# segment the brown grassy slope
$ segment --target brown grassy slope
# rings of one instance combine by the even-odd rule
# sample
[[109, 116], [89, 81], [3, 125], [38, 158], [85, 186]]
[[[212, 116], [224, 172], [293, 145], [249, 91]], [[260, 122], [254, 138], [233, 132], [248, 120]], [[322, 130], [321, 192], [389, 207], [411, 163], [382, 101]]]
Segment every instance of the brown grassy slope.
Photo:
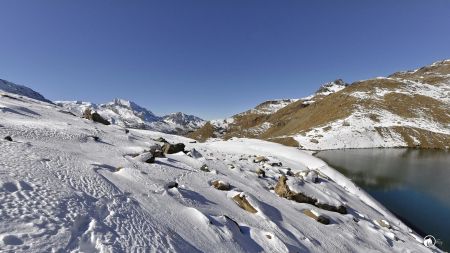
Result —
[[[398, 80], [384, 79], [372, 79], [354, 83], [339, 92], [323, 97], [314, 98], [316, 102], [308, 106], [301, 101], [294, 102], [272, 114], [245, 113], [234, 116], [235, 121], [223, 136], [227, 139], [235, 136], [259, 138], [294, 146], [299, 145], [289, 136], [310, 130], [314, 128], [321, 127], [331, 122], [345, 118], [352, 114], [357, 107], [369, 109], [384, 109], [405, 118], [411, 118], [428, 117], [432, 120], [444, 124], [450, 124], [450, 113], [448, 105], [432, 98], [416, 94], [411, 96], [399, 93], [389, 93], [379, 100], [371, 99], [359, 99], [349, 95], [356, 92], [364, 92], [370, 95], [376, 95], [377, 89], [390, 90], [407, 90], [409, 85]], [[449, 85], [450, 78], [441, 76], [450, 74], [450, 62], [442, 62], [433, 66], [424, 67], [414, 72], [402, 72], [394, 73], [390, 77], [435, 84], [436, 85]], [[442, 139], [444, 144], [448, 142], [448, 135], [436, 134], [425, 142], [424, 138], [434, 134], [428, 131], [417, 129], [411, 130], [400, 127], [388, 130], [400, 133], [408, 144], [412, 136], [423, 140], [423, 147], [442, 146], [435, 137]], [[265, 122], [269, 122], [272, 126], [266, 131], [262, 133], [256, 133], [250, 130]], [[203, 138], [209, 135], [213, 137], [214, 133], [209, 125], [198, 130]], [[375, 114], [367, 116], [374, 122], [379, 121]]]
[[450, 78], [442, 75], [446, 75], [450, 74], [450, 61], [443, 61], [436, 64], [423, 67], [414, 72], [412, 71], [400, 72], [396, 72], [388, 77], [407, 79], [407, 80], [416, 81], [429, 84], [439, 84], [450, 80]]
[[195, 131], [188, 134], [187, 137], [195, 139], [199, 141], [205, 141], [209, 138], [214, 138], [216, 137], [215, 130], [216, 130], [213, 125], [209, 122], [208, 122], [200, 128]]

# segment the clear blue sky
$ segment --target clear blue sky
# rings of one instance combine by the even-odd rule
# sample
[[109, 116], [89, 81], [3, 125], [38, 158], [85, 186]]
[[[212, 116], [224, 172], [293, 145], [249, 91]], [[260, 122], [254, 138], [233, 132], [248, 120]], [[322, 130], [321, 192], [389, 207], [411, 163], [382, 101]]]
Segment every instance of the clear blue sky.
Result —
[[450, 58], [450, 1], [415, 0], [355, 1], [316, 0], [304, 1], [225, 0], [221, 1], [205, 0], [118, 1], [106, 0], [65, 1], [61, 0], [48, 1], [0, 0], [0, 78], [29, 86], [52, 100], [82, 100], [100, 103], [119, 97], [132, 100], [158, 114], [180, 111], [195, 114], [208, 119], [225, 117], [247, 109], [267, 99], [280, 98], [297, 98], [308, 95], [322, 83], [340, 78], [348, 82], [389, 74], [398, 70], [411, 69], [442, 59]]

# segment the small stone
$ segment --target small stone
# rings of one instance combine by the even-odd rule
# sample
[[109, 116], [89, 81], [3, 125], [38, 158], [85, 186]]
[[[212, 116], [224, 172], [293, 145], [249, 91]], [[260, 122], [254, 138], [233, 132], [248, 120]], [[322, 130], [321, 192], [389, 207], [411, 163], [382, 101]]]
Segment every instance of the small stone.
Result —
[[11, 136], [7, 136], [3, 138], [5, 139], [4, 140], [10, 141], [14, 141], [13, 140]]
[[206, 172], [210, 172], [209, 167], [205, 164], [201, 166], [200, 169], [202, 171]]
[[178, 183], [173, 181], [170, 181], [172, 182], [168, 182], [166, 185], [166, 188], [169, 189], [174, 188], [178, 188]]

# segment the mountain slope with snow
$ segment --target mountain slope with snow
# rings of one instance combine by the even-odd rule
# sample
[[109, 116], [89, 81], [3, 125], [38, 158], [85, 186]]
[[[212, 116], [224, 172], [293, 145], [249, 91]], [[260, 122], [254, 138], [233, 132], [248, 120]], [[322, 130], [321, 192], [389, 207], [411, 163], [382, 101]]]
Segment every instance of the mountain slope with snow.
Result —
[[[204, 143], [192, 143], [192, 139], [152, 131], [131, 129], [128, 133], [116, 125], [103, 125], [66, 113], [58, 106], [8, 93], [0, 98], [0, 239], [1, 252], [374, 252], [441, 252], [423, 247], [423, 240], [403, 223], [349, 180], [317, 158], [298, 149], [260, 140], [234, 139]], [[181, 152], [159, 157], [152, 163], [145, 162], [149, 150], [163, 144], [153, 140], [161, 136], [171, 143], [185, 143], [188, 154]], [[280, 196], [281, 176], [286, 176], [288, 188], [318, 201], [312, 203], [300, 203]], [[226, 186], [224, 191], [212, 186], [218, 182]], [[346, 209], [342, 211], [331, 211], [335, 205]], [[3, 140], [4, 136], [10, 136], [11, 140]]]
[[177, 134], [185, 134], [202, 126], [205, 122], [201, 118], [191, 115], [187, 115], [180, 112], [167, 115], [162, 117], [157, 116], [147, 109], [142, 107], [131, 101], [120, 99], [115, 99], [111, 102], [97, 105], [89, 102], [73, 101], [56, 101], [56, 104], [77, 115], [81, 116], [86, 108], [91, 108], [113, 124], [128, 128], [145, 129]]
[[434, 63], [416, 70], [396, 73], [390, 76], [360, 81], [347, 86], [341, 79], [325, 84], [314, 94], [310, 96], [289, 104], [271, 114], [236, 115], [232, 117], [231, 123], [219, 126], [213, 122], [191, 134], [189, 136], [203, 141], [209, 138], [218, 138], [245, 137], [258, 138], [314, 150], [350, 148], [391, 147], [450, 148], [450, 60]]
[[2, 79], [0, 79], [0, 91], [11, 93], [35, 99], [41, 101], [50, 103], [52, 102], [48, 100], [43, 96], [39, 93], [25, 86], [16, 84]]

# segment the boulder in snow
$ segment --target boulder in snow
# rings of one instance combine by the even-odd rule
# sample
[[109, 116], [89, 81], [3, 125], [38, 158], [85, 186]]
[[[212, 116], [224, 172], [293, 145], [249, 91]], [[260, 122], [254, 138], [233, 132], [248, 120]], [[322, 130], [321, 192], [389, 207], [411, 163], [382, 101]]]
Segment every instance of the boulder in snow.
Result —
[[251, 213], [257, 213], [257, 211], [248, 201], [243, 193], [241, 193], [236, 195], [232, 198], [237, 205], [243, 209]]
[[14, 141], [13, 140], [11, 136], [7, 136], [3, 138], [5, 139], [4, 140], [10, 141]]
[[90, 108], [88, 108], [84, 111], [83, 116], [83, 118], [106, 125], [110, 125], [110, 122], [102, 117], [101, 115], [96, 112], [92, 112]]
[[182, 152], [184, 151], [185, 145], [183, 143], [179, 143], [175, 144], [166, 143], [162, 146], [162, 150], [164, 154], [171, 154], [175, 153]]
[[226, 182], [219, 180], [215, 180], [211, 182], [211, 184], [215, 189], [225, 191], [229, 191], [231, 188], [230, 184]]

